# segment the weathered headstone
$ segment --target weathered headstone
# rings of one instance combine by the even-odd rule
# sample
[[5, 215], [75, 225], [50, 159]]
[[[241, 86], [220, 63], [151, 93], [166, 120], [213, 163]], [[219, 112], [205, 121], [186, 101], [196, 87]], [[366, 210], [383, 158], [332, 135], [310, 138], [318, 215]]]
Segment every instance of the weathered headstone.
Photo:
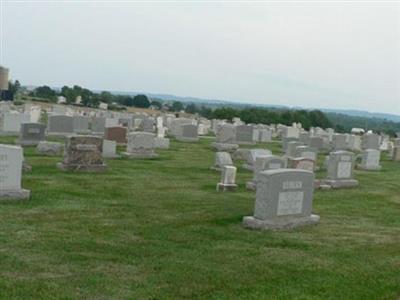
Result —
[[254, 144], [253, 135], [253, 127], [248, 125], [238, 125], [240, 126], [236, 126], [236, 138], [235, 140], [237, 144]]
[[392, 155], [392, 159], [395, 161], [400, 161], [400, 146], [394, 146], [393, 148]]
[[4, 200], [25, 199], [29, 199], [30, 195], [30, 191], [21, 188], [22, 169], [23, 161], [23, 151], [20, 146], [16, 146], [6, 145], [0, 144], [0, 201]]
[[362, 138], [362, 148], [363, 150], [372, 149], [378, 150], [379, 148], [380, 143], [380, 139], [379, 135], [371, 133], [366, 133]]
[[306, 171], [314, 172], [315, 168], [315, 160], [309, 158], [301, 157], [297, 157], [295, 158], [288, 158], [288, 168], [295, 169], [308, 170]]
[[254, 170], [254, 166], [256, 159], [256, 157], [261, 156], [267, 156], [272, 155], [272, 152], [270, 150], [264, 149], [251, 149], [248, 153], [247, 157], [246, 158], [246, 163], [242, 167], [246, 169], [252, 171]]
[[56, 115], [52, 116], [48, 116], [48, 134], [55, 135], [61, 135], [72, 134], [74, 129], [74, 124], [73, 117], [69, 116], [61, 115]]
[[353, 174], [355, 161], [355, 157], [354, 153], [346, 151], [337, 151], [335, 152], [331, 152], [327, 163], [327, 169], [328, 173], [327, 175], [327, 179], [323, 180], [323, 183], [332, 187], [333, 188], [340, 188], [353, 187], [358, 185], [358, 181], [353, 178]]
[[227, 152], [216, 152], [215, 157], [215, 162], [213, 167], [211, 168], [215, 170], [221, 171], [224, 166], [232, 166], [233, 164], [230, 154]]
[[346, 141], [346, 136], [343, 134], [334, 134], [332, 140], [333, 147], [334, 151], [346, 150], [348, 147]]
[[46, 127], [44, 124], [34, 123], [22, 123], [21, 126], [20, 135], [17, 144], [24, 146], [33, 145], [37, 145], [40, 141], [44, 141], [45, 139], [45, 133]]
[[319, 222], [319, 216], [312, 214], [312, 209], [314, 185], [314, 173], [304, 170], [284, 169], [261, 171], [257, 185], [255, 208], [253, 216], [248, 216], [243, 218], [243, 224], [246, 228], [257, 229], [280, 229], [291, 228], [303, 225], [311, 224], [315, 224]]
[[115, 127], [107, 127], [105, 130], [105, 139], [108, 140], [114, 141], [119, 145], [125, 145], [127, 142], [127, 128], [125, 127], [117, 126]]
[[258, 156], [256, 157], [254, 165], [253, 178], [252, 180], [247, 182], [245, 187], [249, 190], [255, 190], [258, 180], [259, 175], [262, 171], [278, 169], [286, 168], [286, 161], [282, 158], [278, 156], [272, 155], [266, 155], [262, 156]]
[[375, 149], [368, 149], [364, 151], [363, 150], [361, 164], [356, 165], [358, 168], [364, 170], [381, 170], [380, 161], [380, 151]]
[[102, 151], [103, 158], [116, 158], [120, 157], [117, 155], [117, 144], [115, 141], [105, 140], [104, 138], [103, 142], [103, 146]]
[[155, 146], [154, 141], [156, 136], [152, 133], [142, 132], [132, 132], [128, 134], [127, 151], [122, 153], [123, 156], [134, 159], [138, 159], [155, 158], [159, 155], [154, 152]]
[[236, 176], [236, 171], [237, 171], [236, 167], [232, 166], [224, 166], [221, 173], [221, 180], [222, 181], [217, 184], [217, 191], [232, 191], [236, 190], [237, 186], [235, 182]]
[[57, 164], [57, 167], [62, 170], [90, 171], [97, 172], [106, 170], [106, 165], [103, 160], [102, 152], [103, 142], [102, 138], [94, 136], [81, 136], [71, 136], [67, 138], [65, 147], [64, 158], [63, 162]]
[[181, 129], [180, 134], [177, 135], [176, 138], [178, 141], [187, 142], [197, 142], [199, 139], [198, 134], [198, 130], [197, 125], [189, 124], [183, 124], [185, 125], [181, 125]]
[[158, 136], [154, 138], [154, 147], [157, 149], [169, 149], [170, 145], [170, 139], [168, 138], [162, 137], [158, 137]]
[[239, 148], [239, 145], [235, 142], [236, 136], [236, 126], [231, 124], [223, 124], [217, 126], [215, 134], [216, 134], [216, 138], [215, 142], [211, 144], [212, 147], [218, 151], [224, 151], [232, 153], [233, 152]]
[[60, 143], [56, 142], [52, 142], [42, 141], [43, 142], [39, 142], [36, 148], [36, 151], [38, 154], [50, 156], [57, 156], [62, 154], [63, 148], [64, 146]]
[[74, 133], [81, 134], [87, 134], [90, 132], [89, 127], [89, 117], [83, 116], [74, 116], [73, 119], [73, 129]]

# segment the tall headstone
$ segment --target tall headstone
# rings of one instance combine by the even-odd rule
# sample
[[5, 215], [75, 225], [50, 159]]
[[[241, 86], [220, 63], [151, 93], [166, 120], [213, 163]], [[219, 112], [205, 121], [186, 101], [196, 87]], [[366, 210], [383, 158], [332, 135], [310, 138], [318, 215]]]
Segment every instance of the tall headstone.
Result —
[[94, 136], [81, 136], [69, 136], [66, 140], [64, 156], [64, 159], [62, 163], [58, 163], [57, 167], [62, 170], [87, 171], [99, 172], [106, 170], [106, 165], [103, 160], [102, 152], [103, 142], [102, 138]]
[[287, 169], [279, 169], [261, 172], [257, 183], [256, 200], [253, 216], [248, 216], [243, 218], [243, 224], [246, 228], [257, 229], [278, 229], [293, 228], [298, 226], [318, 223], [320, 218], [316, 215], [312, 214], [312, 209], [314, 185], [314, 174], [310, 171]]
[[29, 199], [30, 195], [30, 191], [21, 188], [21, 184], [23, 161], [23, 151], [20, 146], [16, 146], [6, 145], [0, 144], [0, 201], [6, 200], [23, 199]]
[[368, 149], [364, 151], [363, 150], [361, 164], [356, 165], [358, 168], [364, 170], [373, 170], [371, 171], [377, 170], [381, 170], [380, 161], [380, 150], [372, 149]]
[[237, 188], [237, 184], [235, 183], [236, 175], [236, 171], [237, 171], [236, 167], [232, 166], [224, 166], [221, 173], [221, 180], [222, 181], [217, 184], [217, 191], [235, 191]]

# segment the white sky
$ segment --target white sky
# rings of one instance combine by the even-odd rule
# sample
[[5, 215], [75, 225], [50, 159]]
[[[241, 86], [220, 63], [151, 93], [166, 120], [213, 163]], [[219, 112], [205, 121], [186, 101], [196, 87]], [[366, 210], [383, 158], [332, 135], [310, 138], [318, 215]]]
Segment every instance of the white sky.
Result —
[[31, 1], [3, 0], [2, 24], [3, 64], [10, 68], [12, 79], [18, 79], [24, 84], [57, 86], [78, 84], [91, 89], [150, 92], [215, 99], [238, 100], [246, 102], [308, 107], [357, 109], [400, 114], [400, 2], [379, 2], [355, 1], [348, 3], [327, 1], [323, 3], [309, 2], [294, 3], [252, 2], [230, 3], [226, 2], [189, 2], [156, 1], [151, 3], [127, 1]]

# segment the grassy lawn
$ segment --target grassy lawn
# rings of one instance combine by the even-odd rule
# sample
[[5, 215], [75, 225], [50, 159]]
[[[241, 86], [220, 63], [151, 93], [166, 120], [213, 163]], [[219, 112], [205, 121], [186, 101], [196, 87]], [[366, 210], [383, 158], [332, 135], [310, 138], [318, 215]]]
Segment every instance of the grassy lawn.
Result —
[[[241, 225], [242, 216], [252, 215], [255, 193], [244, 190], [246, 182], [253, 174], [239, 167], [238, 174], [239, 191], [235, 193], [216, 193], [215, 188], [220, 176], [218, 172], [209, 170], [214, 160], [214, 153], [208, 148], [213, 139], [206, 138], [195, 144], [172, 142], [170, 150], [158, 150], [160, 159], [139, 161], [120, 159], [107, 161], [110, 170], [103, 174], [61, 172], [55, 166], [61, 157], [50, 158], [36, 155], [33, 148], [26, 148], [25, 157], [34, 170], [23, 175], [23, 187], [32, 190], [31, 202], [0, 203], [0, 299], [177, 299], [181, 298], [200, 299], [397, 299], [400, 295], [400, 164], [384, 159], [382, 172], [356, 171], [356, 177], [360, 182], [358, 189], [315, 191], [313, 212], [321, 216], [320, 225], [288, 231], [264, 232], [245, 230]], [[280, 154], [280, 145], [275, 143], [268, 147], [276, 154]], [[0, 138], [1, 143], [12, 143], [15, 138]]]

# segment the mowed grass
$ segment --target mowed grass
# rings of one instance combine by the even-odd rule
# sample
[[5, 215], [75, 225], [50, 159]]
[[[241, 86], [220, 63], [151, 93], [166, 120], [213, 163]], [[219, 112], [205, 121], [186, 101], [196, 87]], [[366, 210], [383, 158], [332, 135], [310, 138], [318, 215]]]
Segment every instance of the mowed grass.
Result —
[[[244, 229], [241, 225], [242, 217], [253, 213], [255, 193], [245, 190], [245, 184], [253, 175], [240, 167], [238, 175], [239, 190], [234, 193], [217, 193], [214, 188], [220, 177], [220, 173], [208, 169], [214, 162], [214, 153], [208, 148], [213, 139], [205, 138], [196, 144], [172, 142], [170, 150], [158, 150], [160, 158], [153, 160], [107, 160], [108, 172], [99, 174], [63, 172], [54, 167], [61, 157], [50, 158], [36, 155], [33, 148], [25, 148], [25, 158], [34, 170], [23, 175], [23, 187], [32, 190], [31, 201], [0, 203], [0, 299], [257, 299], [397, 299], [400, 294], [400, 164], [384, 158], [382, 172], [356, 171], [356, 178], [361, 182], [358, 188], [343, 190], [316, 191], [314, 199], [314, 212], [322, 217], [319, 225], [289, 231], [263, 232]], [[267, 147], [277, 154], [281, 152], [279, 143], [260, 146]], [[1, 143], [12, 143], [15, 138], [0, 138]], [[321, 170], [317, 177], [325, 176]]]

